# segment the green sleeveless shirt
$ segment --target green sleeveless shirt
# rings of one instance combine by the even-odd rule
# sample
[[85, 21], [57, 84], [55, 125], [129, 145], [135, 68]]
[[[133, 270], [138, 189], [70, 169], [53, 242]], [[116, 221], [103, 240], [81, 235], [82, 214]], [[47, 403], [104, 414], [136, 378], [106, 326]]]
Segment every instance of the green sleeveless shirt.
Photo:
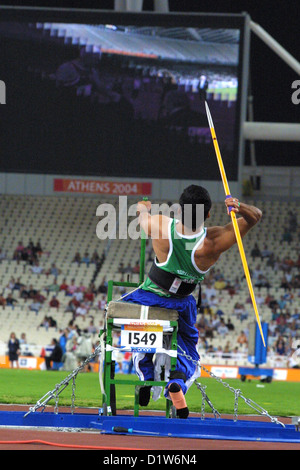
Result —
[[[203, 228], [200, 233], [190, 236], [179, 234], [176, 229], [176, 224], [179, 222], [175, 219], [170, 219], [168, 230], [169, 244], [169, 252], [166, 262], [160, 263], [155, 259], [155, 264], [162, 269], [177, 275], [179, 278], [197, 283], [203, 281], [205, 274], [209, 271], [203, 272], [197, 267], [194, 258], [194, 253], [204, 240], [207, 233], [207, 229]], [[161, 296], [170, 297], [172, 294], [168, 294], [161, 289], [148, 278], [147, 278], [142, 287], [142, 289], [153, 292]]]

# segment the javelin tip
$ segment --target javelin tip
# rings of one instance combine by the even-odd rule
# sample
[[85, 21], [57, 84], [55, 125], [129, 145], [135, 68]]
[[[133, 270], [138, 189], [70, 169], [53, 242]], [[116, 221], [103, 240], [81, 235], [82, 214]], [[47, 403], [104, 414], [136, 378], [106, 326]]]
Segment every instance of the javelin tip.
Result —
[[205, 105], [207, 117], [208, 119], [209, 127], [212, 128], [214, 127], [212, 117], [210, 112], [209, 107], [206, 101], [205, 100]]

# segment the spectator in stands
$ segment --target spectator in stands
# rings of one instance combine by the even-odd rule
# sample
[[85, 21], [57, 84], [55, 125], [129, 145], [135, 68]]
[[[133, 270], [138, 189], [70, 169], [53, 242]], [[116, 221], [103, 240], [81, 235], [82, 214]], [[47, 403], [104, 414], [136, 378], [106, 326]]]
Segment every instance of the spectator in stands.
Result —
[[3, 251], [1, 247], [0, 250], [0, 264], [2, 261], [3, 260], [7, 258], [7, 254], [4, 252]]
[[259, 290], [262, 287], [270, 288], [271, 286], [269, 282], [266, 277], [262, 274], [261, 273], [255, 283], [255, 287], [258, 287]]
[[281, 335], [284, 334], [285, 334], [287, 328], [286, 321], [286, 315], [281, 312], [276, 319], [277, 329], [277, 330]]
[[80, 302], [75, 299], [77, 298], [73, 298], [69, 301], [68, 305], [65, 310], [66, 314], [68, 312], [72, 312], [73, 316], [73, 320], [75, 317], [76, 309], [80, 306]]
[[222, 309], [218, 308], [216, 311], [216, 316], [217, 314], [220, 318], [224, 316], [224, 311]]
[[28, 292], [29, 296], [29, 298], [34, 299], [38, 291], [32, 286], [34, 285], [30, 285], [29, 288]]
[[39, 311], [42, 307], [42, 302], [39, 301], [38, 298], [35, 298], [31, 304], [30, 303], [29, 309], [32, 311], [36, 312], [36, 315], [38, 315]]
[[9, 282], [7, 286], [7, 288], [11, 291], [13, 290], [15, 285], [15, 281], [14, 277], [11, 277]]
[[54, 338], [53, 338], [51, 342], [51, 344], [53, 347], [53, 349], [50, 355], [45, 357], [46, 366], [47, 370], [59, 370], [59, 369], [62, 365], [63, 350], [62, 349], [58, 341]]
[[52, 296], [52, 298], [49, 303], [50, 308], [56, 308], [58, 311], [60, 304], [60, 303], [58, 299], [57, 300], [56, 296]]
[[16, 253], [21, 253], [23, 252], [25, 247], [24, 246], [23, 242], [21, 241], [19, 241], [17, 246], [15, 250]]
[[54, 276], [54, 277], [56, 281], [56, 277], [57, 278], [60, 273], [61, 275], [61, 270], [58, 268], [57, 267], [55, 263], [52, 263], [51, 268], [45, 273], [47, 276], [50, 275]]
[[268, 294], [265, 300], [265, 304], [267, 304], [270, 309], [274, 309], [275, 307], [275, 311], [278, 307], [278, 302], [275, 298], [274, 295]]
[[98, 308], [102, 311], [104, 311], [106, 304], [106, 296], [104, 295], [102, 295], [98, 302]]
[[280, 241], [285, 242], [287, 242], [290, 246], [290, 244], [292, 241], [293, 240], [292, 235], [289, 228], [288, 227], [284, 227], [284, 231], [283, 233], [282, 240]]
[[42, 245], [41, 247], [41, 242], [39, 239], [34, 247], [34, 253], [39, 256], [41, 256], [43, 252]]
[[42, 322], [38, 327], [37, 329], [39, 329], [39, 327], [41, 327], [45, 328], [46, 331], [48, 331], [49, 325], [49, 320], [48, 316], [45, 316]]
[[238, 346], [236, 346], [233, 350], [231, 354], [231, 358], [237, 360], [241, 359], [243, 355], [242, 354], [239, 350]]
[[283, 337], [281, 336], [280, 335], [275, 344], [275, 350], [277, 354], [281, 356], [286, 354], [286, 344]]
[[259, 292], [257, 296], [255, 296], [256, 298], [256, 302], [258, 307], [260, 307], [265, 303], [265, 299], [263, 297]]
[[75, 317], [81, 316], [84, 320], [86, 316], [88, 312], [88, 311], [87, 307], [82, 303], [80, 303], [78, 307], [76, 309], [75, 313]]
[[97, 251], [98, 250], [95, 250], [92, 255], [91, 258], [90, 262], [96, 264], [100, 261], [100, 257]]
[[79, 252], [76, 252], [76, 253], [73, 259], [73, 262], [77, 263], [79, 265], [81, 262], [81, 256]]
[[98, 289], [98, 293], [101, 293], [106, 294], [107, 292], [108, 282], [107, 284], [106, 277], [104, 276]]
[[45, 269], [41, 266], [40, 265], [38, 261], [36, 261], [32, 267], [31, 265], [31, 272], [35, 274], [42, 274], [44, 270]]
[[243, 322], [243, 321], [248, 319], [249, 313], [244, 304], [243, 306], [242, 304], [240, 316], [240, 321]]
[[207, 296], [205, 292], [201, 294], [201, 303], [199, 309], [201, 314], [202, 313], [209, 313], [210, 309], [210, 306], [207, 297]]
[[239, 280], [237, 276], [234, 281], [234, 282], [227, 284], [227, 290], [230, 296], [231, 294], [231, 296], [235, 295], [240, 291], [241, 285]]
[[220, 321], [219, 326], [218, 324], [217, 330], [218, 334], [222, 336], [226, 336], [228, 333], [228, 327], [227, 327], [223, 318], [221, 318]]
[[88, 332], [86, 333], [92, 334], [92, 335], [97, 333], [99, 331], [94, 324], [94, 322], [92, 319], [89, 324], [89, 325], [86, 330]]
[[258, 280], [260, 276], [264, 276], [264, 271], [262, 270], [260, 265], [257, 265], [253, 271], [253, 275], [252, 275], [254, 280]]
[[132, 270], [133, 273], [135, 274], [139, 274], [140, 272], [140, 265], [139, 261], [136, 261], [136, 262]]
[[65, 370], [73, 370], [77, 367], [78, 363], [77, 362], [76, 355], [77, 343], [78, 335], [75, 328], [72, 327], [67, 337], [66, 350], [64, 357], [64, 363], [62, 369]]
[[227, 284], [224, 278], [225, 277], [221, 277], [217, 279], [214, 284], [215, 289], [220, 290], [222, 290], [226, 288], [227, 286]]
[[45, 302], [46, 298], [45, 296], [41, 294], [39, 290], [36, 293], [35, 297], [34, 295], [35, 300], [39, 301], [42, 305]]
[[278, 302], [278, 306], [281, 312], [283, 311], [281, 310], [284, 310], [287, 304], [287, 303], [283, 296], [281, 296], [279, 301]]
[[0, 295], [0, 307], [1, 305], [4, 310], [6, 305], [6, 300], [4, 296], [1, 294]]
[[268, 335], [274, 337], [276, 335], [277, 329], [277, 324], [275, 320], [273, 318], [270, 322], [269, 320], [268, 327]]
[[216, 296], [214, 296], [214, 295], [210, 297], [209, 304], [210, 311], [215, 311], [218, 306], [219, 303]]
[[89, 267], [90, 262], [90, 258], [88, 252], [85, 252], [81, 260], [81, 262], [86, 264], [87, 267]]
[[271, 253], [271, 254], [268, 258], [266, 265], [267, 267], [271, 267], [273, 269], [277, 268], [278, 262], [274, 254], [275, 253]]
[[68, 287], [68, 285], [65, 278], [64, 278], [60, 286], [59, 285], [59, 290], [61, 291], [65, 291], [66, 296], [67, 295]]
[[23, 344], [27, 344], [28, 342], [26, 337], [26, 333], [22, 333], [20, 337], [20, 341], [19, 339], [20, 345]]
[[293, 315], [292, 313], [292, 318], [298, 320], [300, 318], [300, 314], [298, 308], [295, 308], [294, 311]]
[[47, 323], [48, 321], [48, 327], [55, 328], [57, 328], [57, 323], [55, 319], [51, 316], [47, 316], [46, 318], [45, 316]]
[[72, 278], [71, 283], [67, 288], [66, 293], [66, 295], [70, 296], [74, 297], [73, 296], [77, 289], [77, 287], [75, 283], [75, 279], [73, 279]]
[[223, 350], [221, 346], [219, 345], [217, 348], [217, 350], [215, 352], [216, 357], [221, 358], [223, 355]]
[[9, 339], [8, 344], [8, 353], [10, 365], [11, 368], [17, 367], [18, 368], [19, 367], [18, 360], [20, 353], [20, 344], [14, 332], [12, 332]]
[[55, 293], [53, 294], [57, 295], [60, 289], [60, 287], [57, 283], [56, 277], [55, 279], [54, 277], [53, 283], [48, 286], [45, 287], [45, 289], [47, 293], [48, 296], [50, 292]]
[[68, 325], [67, 330], [66, 328], [67, 340], [68, 340], [72, 339], [75, 335], [76, 338], [78, 335], [77, 327], [74, 323], [74, 320], [71, 320]]
[[243, 310], [243, 304], [242, 304], [238, 302], [236, 302], [234, 306], [233, 315], [236, 316], [237, 319], [240, 319], [241, 314]]
[[216, 296], [217, 292], [216, 290], [210, 282], [209, 282], [206, 286], [204, 291], [207, 299], [209, 303], [209, 301], [212, 296]]
[[89, 306], [89, 308], [93, 306], [95, 296], [94, 295], [93, 291], [92, 291], [91, 287], [87, 287], [89, 288], [84, 293], [83, 299], [85, 303], [86, 301]]
[[223, 349], [223, 351], [222, 358], [226, 358], [227, 359], [231, 358], [231, 348], [230, 343], [231, 342], [227, 341]]
[[15, 304], [19, 302], [14, 298], [13, 299], [12, 294], [8, 294], [8, 296], [6, 298], [6, 306], [10, 306], [13, 310], [15, 305]]
[[84, 294], [87, 290], [86, 286], [84, 285], [82, 281], [81, 281], [80, 285], [78, 287], [79, 291], [83, 293], [83, 296]]
[[226, 324], [227, 327], [229, 331], [234, 331], [235, 329], [235, 327], [233, 323], [232, 323], [230, 318], [229, 318]]
[[239, 346], [248, 346], [248, 339], [244, 331], [241, 331], [241, 332], [237, 339], [237, 342]]
[[212, 317], [211, 321], [211, 325], [212, 329], [216, 331], [218, 326], [219, 326], [220, 322], [220, 319], [217, 313], [215, 313]]
[[293, 343], [291, 346], [290, 351], [288, 357], [288, 366], [289, 368], [298, 369], [300, 368], [300, 338], [298, 338], [298, 340], [293, 341]]
[[20, 277], [19, 277], [14, 284], [13, 289], [14, 290], [20, 291], [23, 287], [25, 287], [23, 283], [21, 282]]
[[281, 285], [279, 286], [283, 288], [286, 290], [291, 290], [293, 287], [293, 276], [291, 272], [291, 270], [287, 270], [289, 271], [285, 272], [281, 280]]
[[118, 273], [123, 274], [124, 274], [125, 270], [124, 263], [122, 261], [119, 263], [118, 272]]
[[78, 302], [82, 302], [83, 301], [84, 295], [82, 291], [78, 286], [73, 294], [73, 298], [75, 298]]
[[251, 256], [254, 260], [257, 257], [261, 257], [261, 252], [259, 248], [257, 243], [255, 243], [254, 247], [251, 252]]
[[262, 260], [266, 258], [268, 258], [273, 255], [272, 251], [268, 249], [268, 247], [265, 243], [263, 250], [261, 252], [261, 256]]
[[[63, 356], [66, 352], [67, 336], [68, 333], [66, 329], [64, 330], [60, 330], [59, 344], [62, 350], [63, 354]], [[62, 359], [63, 361], [63, 358]]]

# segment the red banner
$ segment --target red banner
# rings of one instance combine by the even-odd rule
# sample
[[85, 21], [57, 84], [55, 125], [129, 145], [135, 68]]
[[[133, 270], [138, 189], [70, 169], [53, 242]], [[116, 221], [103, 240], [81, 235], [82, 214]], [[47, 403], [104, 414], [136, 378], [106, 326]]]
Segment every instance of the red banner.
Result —
[[147, 196], [152, 194], [152, 183], [138, 182], [128, 182], [106, 181], [75, 179], [54, 179], [54, 184], [53, 188], [55, 192], [83, 193], [96, 194], [126, 195], [140, 195]]

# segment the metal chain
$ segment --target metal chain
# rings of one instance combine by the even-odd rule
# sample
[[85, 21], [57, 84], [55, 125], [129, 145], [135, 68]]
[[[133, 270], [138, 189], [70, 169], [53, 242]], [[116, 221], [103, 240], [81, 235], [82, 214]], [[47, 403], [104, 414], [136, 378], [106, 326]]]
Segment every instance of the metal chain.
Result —
[[[51, 399], [55, 398], [55, 413], [58, 413], [58, 404], [59, 396], [62, 392], [69, 384], [71, 380], [73, 380], [72, 393], [72, 414], [75, 407], [75, 393], [76, 385], [75, 381], [79, 372], [96, 357], [101, 354], [101, 345], [98, 345], [95, 349], [93, 353], [61, 382], [57, 384], [54, 390], [48, 392], [32, 407], [30, 407], [28, 412], [23, 416], [26, 417], [31, 413], [36, 411], [41, 407], [43, 412], [47, 404]], [[232, 387], [203, 366], [200, 362], [195, 360], [189, 355], [178, 345], [178, 349], [182, 350], [177, 355], [182, 355], [188, 360], [197, 365], [211, 377], [233, 393], [235, 397], [234, 408], [234, 419], [237, 420], [238, 402], [238, 398], [243, 399], [246, 404], [260, 414], [260, 415], [268, 417], [271, 421], [284, 427], [286, 426], [276, 418], [272, 416], [262, 407], [250, 399], [244, 397], [241, 391]], [[201, 390], [203, 397], [209, 405], [216, 417], [221, 415], [219, 413], [214, 407], [208, 398], [202, 385], [195, 381], [196, 386]]]
[[237, 421], [238, 419], [238, 399], [241, 393], [241, 390], [239, 389], [235, 389], [234, 394], [235, 394], [234, 405], [234, 421]]
[[75, 376], [73, 376], [72, 388], [71, 405], [71, 414], [74, 414], [75, 406], [75, 397], [76, 383], [76, 379], [77, 375]]
[[204, 419], [205, 415], [205, 402], [207, 402], [211, 409], [215, 417], [216, 418], [221, 416], [208, 397], [206, 393], [206, 390], [207, 386], [203, 386], [203, 385], [196, 381], [195, 380], [195, 384], [202, 394], [202, 402], [201, 411], [202, 419]]
[[[196, 365], [199, 365], [201, 369], [207, 373], [211, 377], [221, 384], [235, 395], [235, 410], [234, 408], [235, 417], [233, 418], [237, 419], [237, 401], [239, 397], [244, 400], [245, 403], [261, 415], [267, 417], [273, 422], [280, 425], [285, 428], [285, 425], [281, 422], [275, 417], [271, 416], [268, 411], [263, 408], [250, 399], [245, 398], [241, 391], [237, 390], [232, 387], [226, 382], [225, 382], [203, 366], [200, 362], [195, 360], [189, 355], [178, 345], [178, 349], [182, 350], [177, 354], [183, 356], [187, 359], [192, 362]], [[196, 385], [198, 383], [195, 381]]]
[[[53, 390], [48, 392], [41, 398], [37, 402], [33, 407], [30, 407], [28, 412], [24, 416], [24, 418], [31, 413], [36, 411], [40, 408], [44, 408], [42, 410], [43, 412], [47, 404], [50, 400], [55, 399], [55, 412], [58, 413], [58, 402], [59, 396], [62, 392], [69, 384], [73, 378], [73, 385], [76, 378], [79, 372], [96, 357], [101, 354], [101, 345], [98, 345], [95, 349], [93, 353], [89, 356], [74, 370], [61, 382], [55, 386]], [[74, 410], [75, 402], [75, 387], [73, 387], [72, 394], [72, 405]]]

